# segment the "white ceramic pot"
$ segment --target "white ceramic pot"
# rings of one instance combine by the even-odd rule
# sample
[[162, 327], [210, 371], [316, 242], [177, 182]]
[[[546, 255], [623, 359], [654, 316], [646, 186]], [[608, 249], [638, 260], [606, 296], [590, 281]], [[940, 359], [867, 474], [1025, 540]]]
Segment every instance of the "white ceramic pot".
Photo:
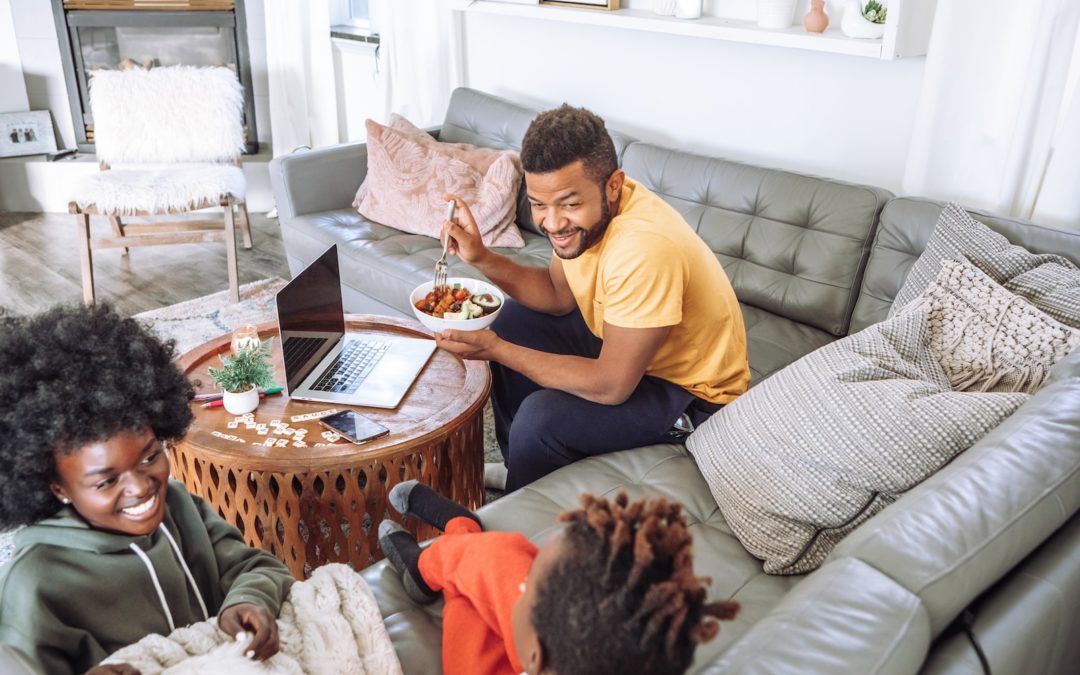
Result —
[[793, 24], [797, 0], [757, 0], [757, 21], [759, 28], [778, 29], [788, 28]]
[[223, 397], [223, 407], [230, 413], [234, 415], [241, 415], [255, 410], [260, 402], [258, 388], [252, 387], [248, 390], [240, 393], [224, 392]]
[[677, 0], [674, 11], [674, 17], [681, 19], [695, 19], [700, 18], [702, 9], [702, 0]]

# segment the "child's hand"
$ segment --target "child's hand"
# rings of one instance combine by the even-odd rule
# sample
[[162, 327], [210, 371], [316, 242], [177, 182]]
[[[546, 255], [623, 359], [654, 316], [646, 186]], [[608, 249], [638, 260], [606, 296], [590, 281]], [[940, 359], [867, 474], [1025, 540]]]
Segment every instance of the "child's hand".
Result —
[[245, 652], [248, 657], [260, 661], [268, 659], [279, 651], [279, 635], [275, 617], [264, 607], [251, 603], [240, 603], [222, 610], [218, 617], [218, 627], [231, 636], [246, 632], [253, 635]]
[[109, 664], [97, 666], [87, 671], [85, 675], [141, 675], [139, 670], [128, 664], [124, 663], [118, 664]]

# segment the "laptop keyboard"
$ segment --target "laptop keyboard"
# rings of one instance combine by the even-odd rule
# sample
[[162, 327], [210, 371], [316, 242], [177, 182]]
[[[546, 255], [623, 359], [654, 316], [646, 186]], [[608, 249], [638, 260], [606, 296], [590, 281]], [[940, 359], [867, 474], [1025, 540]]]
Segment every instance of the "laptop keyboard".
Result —
[[390, 342], [354, 340], [347, 342], [334, 362], [321, 374], [310, 388], [317, 391], [340, 393], [354, 393], [374, 368], [390, 346]]
[[299, 372], [308, 359], [326, 342], [326, 338], [308, 337], [289, 337], [282, 346], [286, 372], [291, 373]]

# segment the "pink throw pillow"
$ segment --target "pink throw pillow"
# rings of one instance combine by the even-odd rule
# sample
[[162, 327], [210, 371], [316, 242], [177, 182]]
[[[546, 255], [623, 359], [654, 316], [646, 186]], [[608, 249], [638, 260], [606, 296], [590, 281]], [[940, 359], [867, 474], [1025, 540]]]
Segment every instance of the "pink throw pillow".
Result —
[[388, 127], [367, 119], [368, 171], [352, 205], [367, 219], [407, 232], [438, 238], [446, 212], [445, 193], [455, 193], [469, 205], [485, 245], [497, 247], [522, 247], [524, 241], [515, 223], [517, 197], [523, 174], [518, 153], [477, 147], [467, 144], [441, 143], [399, 115], [392, 114]]

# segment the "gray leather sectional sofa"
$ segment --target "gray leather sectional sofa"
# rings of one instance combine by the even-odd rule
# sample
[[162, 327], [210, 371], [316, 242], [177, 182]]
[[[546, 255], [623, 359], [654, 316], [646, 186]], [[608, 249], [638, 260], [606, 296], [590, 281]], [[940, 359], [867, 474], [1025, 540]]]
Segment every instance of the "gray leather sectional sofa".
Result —
[[[741, 601], [744, 611], [713, 642], [698, 649], [692, 673], [982, 673], [976, 641], [995, 675], [1075, 672], [1080, 662], [1080, 412], [1080, 353], [1057, 366], [1049, 383], [997, 429], [841, 542], [820, 569], [799, 577], [768, 576], [733, 536], [693, 461], [681, 445], [654, 445], [578, 462], [486, 507], [480, 512], [487, 529], [514, 529], [539, 541], [556, 526], [556, 513], [576, 506], [581, 493], [667, 496], [683, 503], [693, 524], [697, 572], [713, 579], [712, 595]], [[893, 196], [885, 190], [772, 170], [671, 150], [615, 134], [623, 169], [678, 208], [717, 254], [731, 278], [744, 313], [755, 382], [818, 347], [884, 318], [905, 276], [933, 229], [942, 205], [926, 200]], [[340, 245], [347, 311], [410, 315], [407, 299], [410, 289], [429, 277], [439, 242], [365, 221], [349, 205], [365, 173], [366, 147], [354, 143], [274, 159], [271, 174], [289, 263], [294, 274], [332, 243]], [[378, 564], [366, 570], [407, 673], [440, 672], [440, 608], [413, 606], [389, 567]], [[434, 132], [441, 140], [516, 149], [535, 111], [480, 92], [461, 88], [454, 93], [444, 124]], [[990, 227], [1034, 252], [1056, 252], [1080, 264], [1080, 235], [976, 213]], [[524, 262], [546, 265], [551, 248], [537, 232], [522, 197], [519, 215], [527, 246], [510, 254]], [[478, 274], [455, 261], [452, 274]]]

